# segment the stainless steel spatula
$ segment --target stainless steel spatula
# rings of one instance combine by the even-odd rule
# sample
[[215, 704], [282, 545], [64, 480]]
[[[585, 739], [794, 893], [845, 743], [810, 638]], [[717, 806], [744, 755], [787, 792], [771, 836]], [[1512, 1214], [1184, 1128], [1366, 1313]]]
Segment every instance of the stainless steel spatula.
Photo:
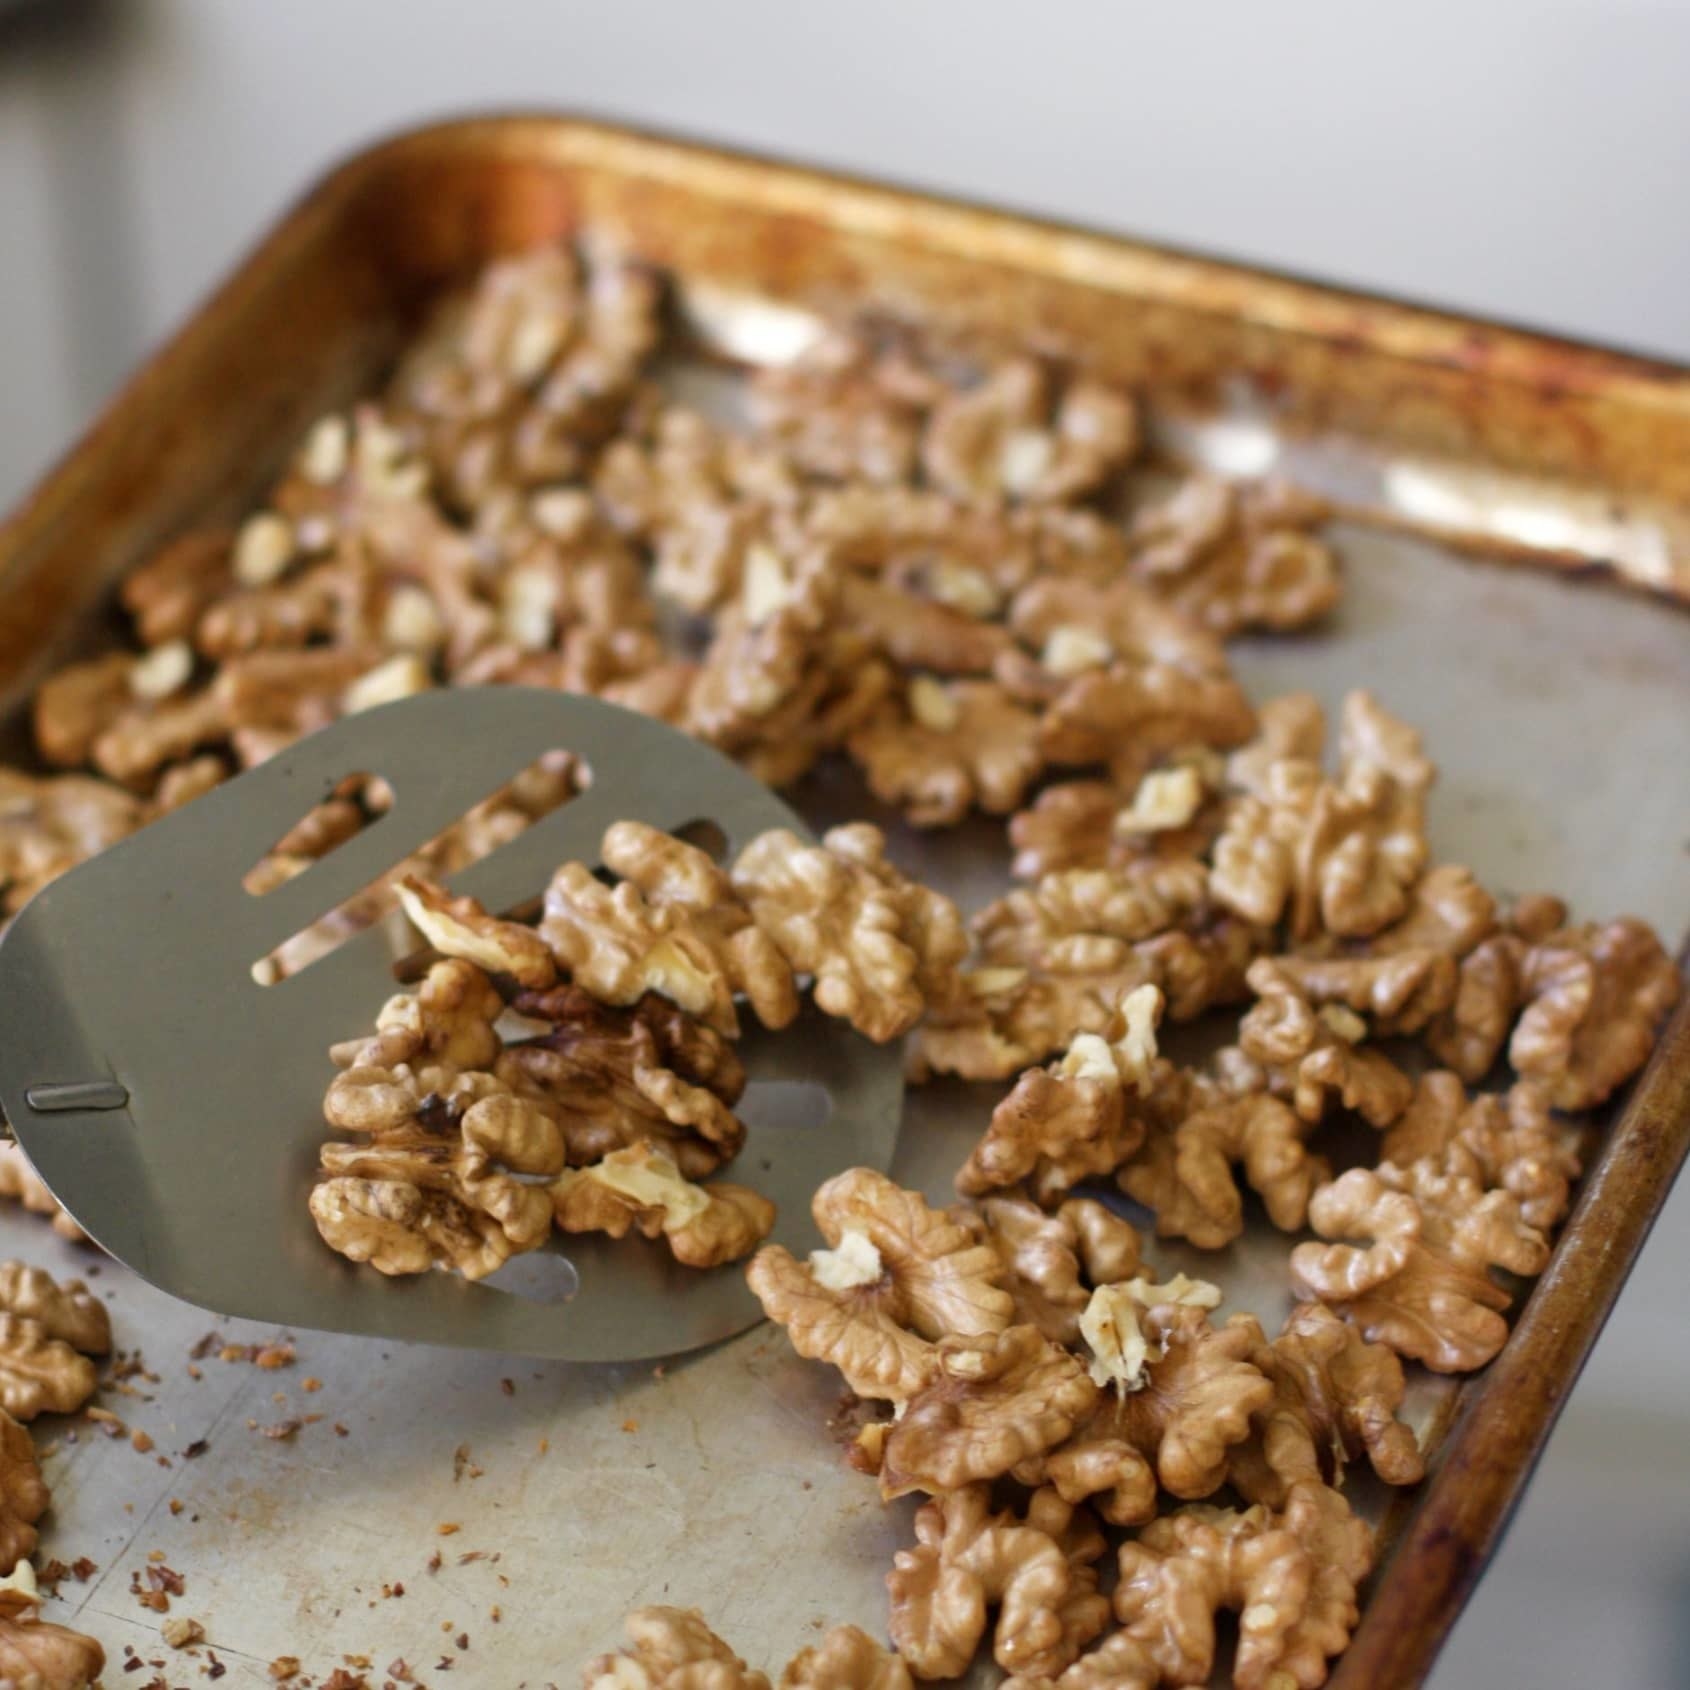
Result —
[[[550, 750], [569, 749], [591, 766], [592, 786], [451, 882], [498, 912], [536, 896], [561, 861], [595, 862], [606, 825], [629, 817], [672, 831], [708, 819], [726, 835], [730, 852], [767, 827], [803, 828], [789, 809], [731, 761], [660, 723], [591, 698], [511, 687], [434, 692], [346, 718], [75, 869], [35, 896], [0, 942], [0, 1103], [22, 1147], [60, 1201], [103, 1248], [160, 1288], [210, 1309], [272, 1323], [577, 1360], [633, 1359], [688, 1350], [738, 1333], [760, 1317], [739, 1270], [677, 1268], [660, 1243], [575, 1236], [495, 1275], [529, 1294], [438, 1272], [394, 1280], [336, 1257], [316, 1236], [306, 1205], [321, 1142], [330, 1043], [363, 1033], [396, 985], [392, 943], [378, 926], [270, 987], [254, 981], [253, 963], [378, 877]], [[775, 1238], [801, 1250], [811, 1242], [807, 1200], [820, 1181], [848, 1165], [889, 1165], [903, 1100], [900, 1054], [812, 1011], [779, 1035], [747, 1034], [746, 1145], [727, 1175], [767, 1194], [780, 1208]], [[261, 897], [243, 890], [242, 877], [308, 809], [350, 774], [382, 775], [396, 794], [390, 811], [303, 874]]]

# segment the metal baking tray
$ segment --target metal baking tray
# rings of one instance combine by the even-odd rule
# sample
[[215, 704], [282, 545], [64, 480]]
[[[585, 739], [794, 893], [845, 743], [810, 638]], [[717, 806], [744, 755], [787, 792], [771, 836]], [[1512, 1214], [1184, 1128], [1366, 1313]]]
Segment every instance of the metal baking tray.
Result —
[[[1640, 914], [1678, 945], [1690, 916], [1690, 784], [1684, 778], [1689, 683], [1690, 537], [1690, 372], [1039, 222], [564, 117], [539, 115], [462, 121], [406, 135], [357, 156], [307, 195], [0, 529], [0, 685], [13, 749], [27, 688], [50, 664], [111, 635], [110, 589], [123, 572], [187, 524], [229, 517], [259, 493], [304, 425], [381, 375], [432, 298], [496, 254], [560, 236], [640, 255], [673, 271], [681, 313], [703, 350], [750, 362], [791, 356], [825, 314], [872, 308], [912, 319], [957, 347], [1032, 344], [1143, 388], [1160, 445], [1230, 473], [1284, 470], [1338, 501], [1349, 594], [1329, 633], [1240, 643], [1235, 663], [1254, 697], [1309, 686], [1328, 701], [1363, 683], [1421, 728], [1441, 772], [1431, 811], [1434, 848], [1500, 891], [1553, 887], [1583, 915]], [[148, 1369], [107, 1402], [157, 1441], [149, 1454], [91, 1429], [39, 1426], [56, 1505], [42, 1553], [100, 1563], [48, 1611], [99, 1636], [116, 1659], [128, 1644], [186, 1683], [203, 1663], [170, 1656], [128, 1586], [155, 1551], [189, 1580], [173, 1611], [201, 1619], [235, 1686], [271, 1685], [267, 1662], [286, 1653], [322, 1677], [345, 1656], [406, 1660], [427, 1683], [563, 1685], [641, 1601], [695, 1603], [753, 1661], [778, 1665], [826, 1620], [884, 1629], [883, 1575], [909, 1531], [910, 1502], [889, 1509], [841, 1462], [824, 1426], [839, 1386], [767, 1328], [665, 1368], [549, 1365], [304, 1334], [290, 1370], [187, 1357], [209, 1320], [108, 1265], [95, 1282]], [[1497, 1362], [1460, 1384], [1418, 1376], [1411, 1411], [1440, 1440], [1425, 1485], [1394, 1502], [1360, 1492], [1385, 1548], [1358, 1633], [1331, 1682], [1371, 1690], [1420, 1682], [1480, 1573], [1690, 1143], [1690, 1006], [1614, 1118], [1571, 1221]], [[952, 1085], [912, 1093], [897, 1173], [940, 1198], [998, 1092]], [[976, 905], [998, 888], [1004, 855], [997, 826], [893, 843], [902, 858]], [[1286, 1240], [1255, 1232], [1220, 1257], [1166, 1248], [1159, 1259], [1222, 1279], [1232, 1304], [1279, 1318]], [[0, 1216], [0, 1248], [63, 1272], [88, 1264], [36, 1221]], [[851, 783], [822, 783], [801, 797], [818, 822], [866, 809]], [[325, 1416], [283, 1441], [263, 1429], [307, 1412]]]

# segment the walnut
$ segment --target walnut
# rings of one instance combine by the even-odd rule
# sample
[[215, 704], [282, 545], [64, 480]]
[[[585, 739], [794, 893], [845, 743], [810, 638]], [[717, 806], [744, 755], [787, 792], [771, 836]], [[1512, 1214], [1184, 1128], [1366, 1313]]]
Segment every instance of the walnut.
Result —
[[765, 1674], [752, 1670], [707, 1626], [698, 1610], [648, 1605], [630, 1612], [623, 1622], [630, 1647], [598, 1657], [586, 1666], [582, 1675], [583, 1690], [770, 1690]]
[[205, 607], [232, 589], [231, 555], [235, 534], [223, 529], [193, 530], [164, 545], [152, 558], [126, 576], [120, 588], [121, 603], [135, 620], [136, 632], [142, 644], [149, 647], [186, 637], [191, 633]]
[[0, 767], [0, 894], [5, 912], [14, 913], [51, 880], [133, 832], [147, 819], [144, 805], [129, 794], [102, 780], [74, 774], [38, 778]]
[[47, 1328], [35, 1320], [0, 1310], [0, 1408], [18, 1421], [29, 1422], [42, 1412], [71, 1413], [81, 1408], [93, 1395], [99, 1381], [94, 1363], [61, 1338], [51, 1336]]
[[[987, 676], [1011, 642], [1003, 627], [983, 620], [973, 611], [918, 589], [929, 576], [910, 570], [873, 577], [855, 571], [843, 579], [845, 612], [851, 625], [904, 671], [921, 670], [948, 676]], [[939, 591], [948, 591], [971, 607], [983, 601], [966, 597], [967, 589], [957, 589], [954, 577], [929, 571]]]
[[1141, 1151], [1118, 1172], [1118, 1183], [1134, 1200], [1155, 1211], [1158, 1236], [1185, 1238], [1201, 1249], [1221, 1249], [1243, 1233], [1242, 1200], [1230, 1169], [1240, 1163], [1246, 1181], [1262, 1198], [1270, 1221], [1282, 1230], [1297, 1231], [1304, 1225], [1311, 1191], [1331, 1177], [1326, 1158], [1309, 1154], [1304, 1145], [1309, 1126], [1285, 1104], [1270, 1095], [1255, 1094], [1224, 1100], [1186, 1116], [1175, 1129], [1153, 1131]]
[[1038, 719], [991, 681], [960, 681], [944, 684], [922, 674], [889, 699], [848, 741], [849, 754], [864, 770], [870, 788], [883, 802], [900, 807], [915, 826], [928, 827], [956, 825], [975, 807], [995, 815], [1014, 811], [1041, 767]]
[[1105, 1543], [1082, 1510], [1075, 1510], [1049, 1490], [1034, 1492], [1022, 1522], [1011, 1511], [992, 1512], [988, 1486], [976, 1484], [925, 1503], [915, 1515], [916, 1545], [898, 1552], [888, 1579], [891, 1640], [917, 1678], [954, 1678], [966, 1671], [987, 1628], [989, 1607], [998, 1607], [992, 1654], [1004, 1671], [1044, 1679], [1062, 1671], [1107, 1625], [1109, 1604], [1097, 1591], [1096, 1563]]
[[1129, 396], [1096, 382], [1079, 378], [1055, 393], [1044, 371], [1029, 359], [1003, 363], [976, 387], [943, 399], [934, 409], [922, 443], [922, 465], [932, 482], [953, 497], [990, 504], [1006, 499], [1053, 503], [1068, 501], [1093, 493], [1136, 454], [1139, 444], [1138, 414]]
[[1012, 1316], [1014, 1302], [998, 1282], [1000, 1266], [993, 1248], [975, 1241], [968, 1229], [878, 1173], [860, 1167], [832, 1178], [815, 1193], [811, 1210], [828, 1246], [802, 1264], [781, 1246], [767, 1246], [753, 1259], [746, 1278], [770, 1319], [785, 1327], [798, 1354], [835, 1365], [858, 1396], [907, 1401], [937, 1373], [935, 1342], [949, 1332], [973, 1337], [1003, 1331]]
[[0, 1683], [18, 1686], [16, 1690], [85, 1690], [96, 1682], [105, 1667], [103, 1647], [92, 1637], [39, 1619], [31, 1608], [19, 1613], [0, 1615]]
[[8, 1413], [0, 1412], [0, 1565], [9, 1574], [34, 1551], [38, 1538], [36, 1523], [49, 1507], [50, 1493], [39, 1469], [30, 1433]]
[[116, 652], [64, 667], [47, 678], [37, 690], [32, 706], [35, 747], [46, 761], [60, 767], [74, 767], [87, 761], [96, 740], [136, 702], [130, 683], [137, 660], [127, 652]]
[[49, 1339], [64, 1341], [87, 1356], [106, 1355], [111, 1347], [110, 1317], [105, 1304], [93, 1295], [81, 1279], [66, 1280], [62, 1286], [45, 1271], [16, 1260], [0, 1262], [0, 1309], [39, 1325]]
[[806, 845], [787, 830], [770, 830], [748, 843], [733, 866], [732, 885], [791, 968], [814, 979], [814, 1002], [826, 1013], [846, 1019], [863, 1034], [882, 1043], [908, 1031], [932, 1002], [948, 997], [968, 942], [954, 903], [908, 878], [886, 859], [882, 832], [866, 823], [830, 829], [818, 846]]
[[488, 1069], [498, 1055], [501, 1041], [493, 1028], [505, 1005], [483, 970], [464, 960], [450, 959], [433, 964], [415, 992], [396, 994], [378, 1012], [375, 1035], [336, 1046], [331, 1053], [339, 1066], [394, 1067], [403, 1064], [441, 1063], [457, 1069]]
[[1521, 999], [1521, 969], [1525, 948], [1518, 935], [1502, 931], [1482, 941], [1459, 963], [1456, 993], [1451, 1004], [1426, 1030], [1425, 1041], [1432, 1054], [1469, 1083], [1481, 1080], [1491, 1070], [1508, 1039]]
[[0, 1143], [0, 1199], [16, 1200], [28, 1212], [50, 1218], [54, 1231], [71, 1242], [84, 1243], [88, 1241], [82, 1229], [62, 1207], [16, 1143]]
[[1020, 643], [1039, 655], [1042, 668], [1051, 676], [1065, 681], [1080, 673], [1115, 663], [1174, 669], [1191, 675], [1225, 679], [1231, 674], [1221, 642], [1131, 580], [1117, 576], [1098, 581], [1042, 573], [1018, 590], [1009, 613], [1009, 625]]
[[537, 1095], [551, 1104], [562, 1127], [568, 1162], [575, 1167], [599, 1161], [614, 1150], [649, 1141], [665, 1152], [689, 1180], [701, 1179], [739, 1151], [746, 1130], [732, 1110], [745, 1086], [745, 1072], [731, 1045], [722, 1036], [653, 993], [624, 1009], [607, 1007], [575, 986], [516, 998], [518, 1013], [550, 1025], [544, 1034], [507, 1045], [494, 1062], [494, 1075], [521, 1095]]
[[1507, 1323], [1500, 1313], [1512, 1299], [1489, 1275], [1493, 1265], [1527, 1276], [1541, 1272], [1549, 1256], [1542, 1234], [1524, 1224], [1518, 1202], [1505, 1191], [1485, 1192], [1475, 1180], [1444, 1175], [1423, 1161], [1406, 1170], [1387, 1163], [1377, 1170], [1353, 1169], [1314, 1194], [1309, 1207], [1309, 1224], [1324, 1239], [1362, 1238], [1370, 1241], [1365, 1248], [1337, 1242], [1298, 1244], [1291, 1256], [1292, 1289], [1301, 1300], [1321, 1300], [1357, 1326], [1364, 1336], [1438, 1372], [1467, 1372], [1488, 1362], [1507, 1339]]
[[1405, 1168], [1428, 1158], [1442, 1171], [1471, 1178], [1487, 1189], [1502, 1189], [1518, 1200], [1524, 1223], [1546, 1233], [1562, 1219], [1569, 1207], [1571, 1182], [1581, 1173], [1578, 1130], [1553, 1119], [1544, 1092], [1532, 1081], [1517, 1082], [1504, 1097], [1483, 1093], [1470, 1098], [1458, 1075], [1436, 1070], [1420, 1077], [1411, 1103], [1380, 1143], [1381, 1158]]
[[414, 875], [406, 875], [396, 883], [397, 898], [411, 921], [429, 944], [445, 956], [463, 959], [490, 973], [509, 975], [524, 989], [543, 990], [556, 979], [556, 966], [552, 953], [530, 927], [492, 917], [473, 897], [452, 898], [441, 885]]
[[1390, 1348], [1370, 1343], [1322, 1303], [1299, 1304], [1271, 1344], [1261, 1339], [1251, 1316], [1237, 1315], [1232, 1319], [1259, 1340], [1248, 1358], [1274, 1385], [1274, 1398], [1254, 1419], [1251, 1438], [1231, 1451], [1229, 1481], [1248, 1501], [1283, 1506], [1291, 1486], [1299, 1481], [1342, 1483], [1345, 1465], [1365, 1454], [1378, 1478], [1394, 1486], [1418, 1483], [1425, 1464], [1414, 1431], [1396, 1417], [1406, 1391], [1402, 1365]]
[[942, 1494], [978, 1480], [994, 1479], [1063, 1442], [1094, 1406], [1098, 1391], [1078, 1358], [1042, 1335], [1035, 1326], [1020, 1325], [982, 1336], [946, 1336], [937, 1343], [933, 1378], [914, 1395], [884, 1441], [881, 1492], [887, 1500], [918, 1490]]
[[1206, 907], [1208, 878], [1204, 865], [1192, 858], [1156, 859], [1116, 869], [1070, 869], [1048, 874], [1031, 887], [1014, 889], [983, 909], [972, 921], [982, 959], [994, 966], [1048, 967], [1051, 949], [1076, 936], [1098, 934], [1134, 943], [1191, 923]]
[[1063, 1058], [1046, 1068], [1028, 1070], [994, 1111], [989, 1126], [955, 1179], [959, 1194], [973, 1196], [1027, 1182], [1039, 1203], [1053, 1203], [1080, 1180], [1113, 1172], [1142, 1142], [1147, 1125], [1129, 1095], [1147, 1082], [1156, 1051], [1154, 1029], [1162, 1007], [1161, 992], [1147, 984], [1126, 995], [1120, 1006], [1121, 1032], [1113, 1044], [1097, 1033], [1078, 1033]]
[[1131, 1225], [1092, 1199], [1070, 1199], [1049, 1215], [1035, 1204], [1018, 1198], [991, 1197], [972, 1209], [959, 1206], [950, 1213], [996, 1251], [1001, 1265], [1000, 1279], [1014, 1299], [1016, 1324], [1031, 1324], [1055, 1342], [1074, 1345], [1080, 1336], [1081, 1318], [1096, 1286], [1130, 1279], [1147, 1271], [1139, 1259], [1139, 1235]]
[[856, 1626], [847, 1624], [831, 1627], [818, 1642], [802, 1650], [789, 1661], [778, 1682], [780, 1690], [914, 1690], [910, 1673], [904, 1662]]
[[552, 1184], [551, 1192], [558, 1226], [566, 1233], [601, 1232], [620, 1239], [634, 1226], [647, 1238], [662, 1237], [679, 1263], [696, 1268], [714, 1267], [749, 1254], [774, 1226], [775, 1205], [748, 1188], [723, 1182], [703, 1187], [683, 1178], [671, 1157], [647, 1141], [614, 1151], [587, 1167], [567, 1170]]
[[1338, 1003], [1362, 1016], [1370, 1033], [1376, 1036], [1408, 1036], [1419, 1032], [1455, 1000], [1458, 967], [1452, 957], [1436, 949], [1417, 948], [1364, 957], [1306, 957], [1292, 955], [1259, 959], [1248, 972], [1247, 983], [1263, 998], [1295, 996], [1314, 1009]]
[[1131, 526], [1133, 577], [1209, 628], [1228, 637], [1249, 629], [1294, 630], [1318, 621], [1333, 609], [1342, 593], [1337, 560], [1330, 548], [1311, 532], [1328, 514], [1320, 502], [1292, 489], [1270, 483], [1238, 487], [1205, 475], [1192, 476], [1166, 501], [1139, 514]]
[[1226, 782], [1231, 788], [1264, 800], [1270, 796], [1270, 770], [1276, 762], [1288, 760], [1319, 764], [1325, 745], [1326, 727], [1324, 710], [1315, 694], [1295, 691], [1269, 700], [1258, 706], [1256, 736], [1230, 754], [1226, 762]]
[[1113, 1632], [1054, 1678], [1017, 1675], [1004, 1680], [1004, 1690], [1154, 1690], [1162, 1681], [1160, 1669], [1147, 1647], [1122, 1630]]

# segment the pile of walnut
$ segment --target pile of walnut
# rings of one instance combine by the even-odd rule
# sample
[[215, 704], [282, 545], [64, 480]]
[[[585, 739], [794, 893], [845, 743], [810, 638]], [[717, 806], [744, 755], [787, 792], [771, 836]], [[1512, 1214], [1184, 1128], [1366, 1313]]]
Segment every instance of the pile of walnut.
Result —
[[538, 930], [499, 918], [413, 874], [396, 888], [407, 916], [439, 955], [417, 992], [391, 998], [370, 1035], [333, 1050], [341, 1069], [324, 1099], [328, 1124], [356, 1140], [325, 1143], [310, 1209], [322, 1238], [336, 1251], [392, 1275], [445, 1267], [476, 1280], [561, 1231], [660, 1236], [679, 1263], [704, 1269], [746, 1256], [772, 1229], [775, 1207], [755, 1191], [723, 1181], [699, 1183], [738, 1154], [746, 1129], [733, 1111], [746, 1079], [732, 1042], [741, 1027], [737, 998], [766, 1028], [786, 1028], [799, 1012], [799, 979], [811, 980], [816, 1004], [881, 1043], [905, 1035], [954, 980], [968, 941], [955, 905], [909, 880], [885, 860], [881, 833], [866, 824], [835, 829], [817, 846], [777, 829], [750, 841], [728, 872], [696, 846], [627, 820], [606, 830], [600, 860], [618, 879], [609, 887], [580, 862], [563, 864], [550, 881]]

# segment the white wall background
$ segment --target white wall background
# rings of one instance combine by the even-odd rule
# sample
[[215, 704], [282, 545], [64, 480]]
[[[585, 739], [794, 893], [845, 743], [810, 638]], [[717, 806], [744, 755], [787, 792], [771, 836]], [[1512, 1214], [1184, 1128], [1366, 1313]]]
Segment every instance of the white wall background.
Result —
[[[1690, 12], [1678, 6], [1132, 6], [1097, 0], [860, 0], [823, 6], [764, 0], [525, 0], [166, 0], [47, 5], [0, 16], [0, 504], [52, 459], [121, 374], [309, 179], [347, 149], [396, 126], [478, 106], [572, 106], [937, 187], [1690, 360]], [[1445, 1660], [1439, 1690], [1609, 1682], [1654, 1688], [1690, 1683], [1690, 1379], [1682, 1282], [1690, 1261], [1690, 1193], [1668, 1215], [1567, 1417], [1520, 1522]]]

